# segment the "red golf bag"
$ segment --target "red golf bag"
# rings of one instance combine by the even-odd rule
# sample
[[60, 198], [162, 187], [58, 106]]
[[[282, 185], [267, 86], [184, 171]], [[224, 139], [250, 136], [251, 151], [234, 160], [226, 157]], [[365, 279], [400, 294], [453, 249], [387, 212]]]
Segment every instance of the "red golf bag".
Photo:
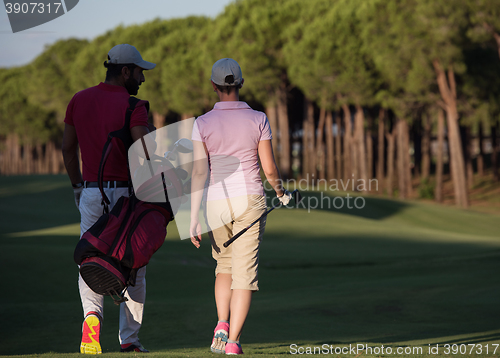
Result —
[[115, 301], [122, 302], [125, 288], [129, 285], [134, 286], [137, 270], [147, 264], [152, 256], [162, 245], [166, 236], [166, 228], [173, 215], [168, 204], [156, 204], [140, 201], [133, 195], [129, 197], [121, 197], [110, 212], [101, 216], [97, 222], [84, 234], [77, 245], [74, 255], [75, 262], [80, 265], [80, 274], [89, 287], [96, 293], [112, 296]]

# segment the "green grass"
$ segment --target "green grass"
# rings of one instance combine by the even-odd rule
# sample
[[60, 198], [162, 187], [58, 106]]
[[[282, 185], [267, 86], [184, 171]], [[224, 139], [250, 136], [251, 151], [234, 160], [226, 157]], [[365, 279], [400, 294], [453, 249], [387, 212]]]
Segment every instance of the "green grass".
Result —
[[[422, 354], [388, 355], [384, 356], [436, 357], [427, 350], [439, 344], [439, 356], [477, 356], [478, 346], [468, 346], [466, 355], [445, 353], [444, 344], [483, 344], [483, 356], [500, 356], [500, 348], [493, 354], [494, 344], [500, 344], [500, 216], [417, 202], [404, 202], [368, 197], [364, 209], [293, 209], [275, 210], [269, 217], [261, 253], [260, 276], [260, 292], [256, 293], [241, 341], [246, 356], [272, 357], [290, 353], [292, 343], [304, 348], [326, 345], [336, 347], [363, 344], [373, 347], [422, 347]], [[79, 216], [74, 204], [68, 179], [64, 176], [32, 176], [28, 177], [0, 177], [0, 265], [4, 274], [0, 302], [0, 356], [77, 357], [81, 335], [82, 312], [77, 285], [77, 268], [72, 259], [79, 232]], [[188, 242], [177, 239], [175, 225], [170, 225], [167, 240], [148, 265], [148, 292], [141, 341], [151, 352], [150, 357], [198, 357], [213, 356], [208, 349], [216, 317], [213, 295], [214, 266], [207, 239], [202, 242], [202, 248], [197, 250]], [[139, 355], [118, 353], [118, 308], [107, 298], [101, 337], [103, 357], [122, 357]], [[328, 202], [321, 193], [303, 193], [307, 202], [314, 203], [315, 198]], [[334, 357], [355, 357], [352, 351], [347, 354], [333, 352]], [[376, 352], [362, 353], [363, 357], [382, 356]]]

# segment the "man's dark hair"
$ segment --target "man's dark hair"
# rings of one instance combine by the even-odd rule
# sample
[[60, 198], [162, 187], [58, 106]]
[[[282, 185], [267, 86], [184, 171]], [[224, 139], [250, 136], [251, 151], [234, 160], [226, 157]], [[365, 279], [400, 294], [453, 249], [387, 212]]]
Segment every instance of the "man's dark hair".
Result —
[[135, 64], [112, 64], [106, 61], [105, 60], [104, 65], [104, 66], [107, 70], [106, 75], [106, 80], [109, 80], [116, 77], [120, 76], [123, 67], [128, 67], [131, 72], [133, 72], [136, 66]]

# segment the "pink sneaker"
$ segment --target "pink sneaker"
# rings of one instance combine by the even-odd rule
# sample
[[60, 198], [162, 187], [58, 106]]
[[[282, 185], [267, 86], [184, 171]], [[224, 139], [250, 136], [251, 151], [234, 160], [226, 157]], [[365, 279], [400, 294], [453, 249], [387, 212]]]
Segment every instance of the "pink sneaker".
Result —
[[227, 322], [218, 322], [218, 323], [214, 330], [214, 334], [212, 343], [210, 348], [213, 353], [217, 353], [222, 354], [225, 352], [225, 347], [227, 342], [229, 331], [229, 323]]
[[226, 355], [237, 355], [244, 354], [242, 350], [241, 345], [236, 341], [229, 341], [229, 339], [227, 343], [225, 346], [225, 351]]

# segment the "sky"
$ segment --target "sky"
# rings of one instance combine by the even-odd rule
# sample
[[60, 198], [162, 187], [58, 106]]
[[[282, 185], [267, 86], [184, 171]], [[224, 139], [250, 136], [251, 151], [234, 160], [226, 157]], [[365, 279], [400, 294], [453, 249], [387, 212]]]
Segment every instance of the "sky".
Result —
[[[99, 0], [80, 0], [74, 8], [63, 15], [47, 23], [13, 34], [9, 21], [5, 4], [0, 6], [0, 67], [21, 66], [27, 64], [43, 52], [45, 46], [50, 45], [59, 40], [73, 37], [90, 40], [121, 24], [125, 26], [144, 23], [157, 18], [166, 19], [184, 17], [191, 15], [201, 15], [214, 17], [223, 12], [226, 5], [232, 2], [231, 0]], [[33, 0], [12, 0], [12, 2], [33, 2]]]

